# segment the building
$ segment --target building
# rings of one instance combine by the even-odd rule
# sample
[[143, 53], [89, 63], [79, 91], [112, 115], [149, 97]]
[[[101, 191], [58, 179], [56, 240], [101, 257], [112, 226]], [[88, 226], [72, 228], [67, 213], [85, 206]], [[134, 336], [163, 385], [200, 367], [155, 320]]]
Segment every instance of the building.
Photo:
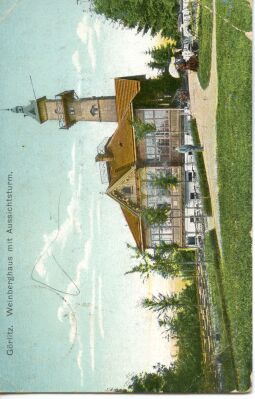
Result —
[[[103, 97], [78, 98], [74, 90], [66, 91], [56, 95], [54, 100], [44, 97], [31, 101], [28, 106], [18, 106], [11, 109], [12, 112], [19, 113], [29, 116], [41, 123], [51, 120], [58, 120], [60, 129], [67, 129], [79, 121], [118, 122], [117, 128], [111, 137], [104, 140], [98, 147], [96, 161], [100, 163], [101, 179], [108, 182], [107, 195], [118, 202], [138, 247], [142, 249], [154, 247], [162, 241], [169, 243], [174, 242], [181, 246], [196, 245], [195, 229], [191, 222], [194, 214], [193, 194], [187, 198], [187, 189], [190, 190], [189, 183], [193, 181], [194, 173], [187, 168], [189, 163], [189, 155], [177, 153], [176, 148], [183, 144], [189, 133], [184, 131], [188, 121], [183, 108], [170, 108], [168, 95], [155, 100], [151, 99], [152, 106], [143, 107], [139, 99], [148, 81], [144, 76], [115, 78], [115, 96]], [[170, 209], [167, 219], [164, 223], [150, 225], [145, 220], [143, 210], [150, 208], [163, 208], [167, 205]], [[135, 120], [153, 124], [155, 128], [142, 139], [138, 141], [133, 124]], [[155, 183], [155, 177], [170, 176], [176, 177], [177, 184], [167, 189], [158, 187]]]

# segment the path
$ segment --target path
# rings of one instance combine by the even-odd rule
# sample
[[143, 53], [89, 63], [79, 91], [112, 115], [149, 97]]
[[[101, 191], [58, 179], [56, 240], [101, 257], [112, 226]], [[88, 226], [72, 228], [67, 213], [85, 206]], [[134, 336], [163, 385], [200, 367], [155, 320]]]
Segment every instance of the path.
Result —
[[216, 15], [215, 11], [216, 7], [216, 0], [213, 0], [213, 22], [212, 43], [211, 64], [210, 81], [208, 86], [204, 91], [201, 87], [196, 72], [189, 71], [189, 80], [190, 104], [192, 116], [196, 119], [199, 135], [201, 143], [204, 147], [204, 158], [210, 193], [212, 206], [212, 219], [209, 218], [209, 228], [215, 227], [218, 239], [220, 249], [222, 252], [222, 245], [220, 225], [220, 217], [218, 196], [217, 163], [216, 153], [217, 145], [216, 118], [218, 95], [217, 59], [216, 48]]

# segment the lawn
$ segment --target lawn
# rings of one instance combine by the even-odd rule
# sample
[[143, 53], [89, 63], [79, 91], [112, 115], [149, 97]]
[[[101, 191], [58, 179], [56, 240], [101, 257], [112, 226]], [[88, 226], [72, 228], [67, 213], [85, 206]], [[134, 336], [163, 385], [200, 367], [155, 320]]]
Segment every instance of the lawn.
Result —
[[[222, 284], [223, 302], [226, 312], [229, 325], [230, 339], [232, 343], [233, 357], [236, 373], [236, 389], [244, 391], [250, 387], [250, 377], [252, 366], [252, 300], [251, 296], [252, 286], [251, 266], [252, 262], [251, 250], [252, 206], [252, 114], [251, 104], [252, 100], [252, 45], [243, 32], [236, 30], [252, 31], [252, 19], [251, 8], [246, 0], [216, 0], [216, 17], [218, 88], [217, 130], [217, 153], [220, 217], [222, 240], [223, 256], [220, 265], [220, 280]], [[212, 16], [204, 10], [203, 3], [210, 7], [211, 0], [201, 0], [200, 31], [200, 65], [198, 74], [202, 87], [206, 87], [209, 81], [211, 60], [210, 55], [211, 50]]]
[[[212, 211], [210, 195], [208, 182], [206, 172], [204, 161], [203, 154], [202, 152], [194, 152], [194, 155], [196, 163], [199, 179], [199, 184], [203, 206], [205, 212], [208, 216], [212, 215]], [[196, 121], [194, 118], [191, 123], [191, 129], [193, 141], [194, 145], [201, 145], [198, 132]]]
[[222, 364], [223, 378], [223, 392], [229, 392], [236, 388], [237, 379], [233, 355], [229, 321], [226, 311], [224, 292], [223, 291], [221, 274], [220, 269], [220, 253], [217, 240], [216, 231], [212, 230], [206, 234], [205, 241], [205, 253], [207, 272], [211, 293], [213, 309], [213, 321], [217, 331], [219, 331], [220, 335], [219, 347], [217, 350], [219, 354], [218, 355]]
[[[251, 298], [252, 282], [251, 270], [252, 260], [251, 254], [252, 200], [251, 196], [252, 186], [251, 152], [252, 148], [252, 111], [251, 107], [252, 95], [252, 60], [251, 56], [252, 46], [250, 42], [243, 33], [233, 28], [231, 24], [245, 31], [251, 31], [251, 10], [246, 0], [237, 0], [227, 1], [217, 0], [217, 55], [219, 88], [218, 97], [217, 126], [217, 149], [220, 217], [223, 251], [223, 261], [221, 265], [222, 281], [230, 327], [234, 358], [237, 375], [237, 386], [239, 390], [247, 390], [250, 386], [250, 376], [252, 364], [252, 337], [251, 328], [252, 302]], [[231, 23], [224, 22], [223, 17], [227, 18]]]
[[[213, 20], [211, 11], [212, 7], [212, 0], [201, 0], [200, 3], [199, 29], [198, 31], [199, 47], [199, 64], [198, 77], [202, 88], [204, 89], [208, 86], [210, 78], [211, 61], [212, 35]], [[209, 11], [206, 7], [210, 7]]]

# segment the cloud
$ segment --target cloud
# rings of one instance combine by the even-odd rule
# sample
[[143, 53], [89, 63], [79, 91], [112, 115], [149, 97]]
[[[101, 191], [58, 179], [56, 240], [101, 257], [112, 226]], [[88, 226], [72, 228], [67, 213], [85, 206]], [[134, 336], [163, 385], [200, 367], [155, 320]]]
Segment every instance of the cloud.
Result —
[[96, 215], [97, 227], [98, 233], [101, 234], [101, 202], [99, 201], [97, 201]]
[[94, 24], [96, 25], [91, 24], [92, 21], [86, 14], [79, 23], [78, 23], [76, 32], [82, 43], [86, 45], [88, 54], [92, 69], [95, 70], [96, 68], [96, 55], [94, 41], [94, 36], [99, 37], [100, 33], [100, 24], [98, 23]]
[[101, 34], [101, 22], [97, 19], [94, 24], [94, 30], [96, 34], [98, 40], [100, 38]]
[[72, 58], [72, 62], [78, 73], [80, 74], [82, 70], [82, 68], [80, 60], [80, 54], [78, 50], [77, 50], [73, 53]]
[[[64, 220], [59, 227], [48, 234], [44, 234], [43, 239], [43, 246], [38, 257], [38, 261], [35, 268], [36, 271], [43, 281], [47, 281], [52, 270], [47, 263], [56, 250], [64, 250], [65, 245], [71, 234], [78, 233], [75, 239], [79, 242], [81, 249], [80, 257], [76, 261], [76, 266], [73, 270], [72, 277], [73, 280], [68, 282], [66, 287], [60, 288], [69, 294], [63, 294], [63, 299], [57, 311], [57, 319], [61, 322], [67, 321], [69, 325], [68, 340], [71, 345], [71, 351], [77, 344], [77, 366], [80, 371], [80, 381], [82, 387], [84, 382], [83, 355], [83, 348], [80, 327], [82, 330], [82, 325], [80, 325], [77, 311], [74, 310], [76, 305], [77, 297], [70, 297], [70, 294], [76, 294], [78, 289], [81, 285], [82, 273], [89, 268], [92, 252], [92, 248], [94, 237], [94, 225], [96, 217], [94, 210], [96, 211], [94, 198], [91, 199], [86, 216], [88, 222], [86, 225], [86, 231], [82, 230], [81, 218], [83, 215], [80, 205], [84, 170], [81, 166], [80, 161], [84, 159], [83, 148], [84, 141], [79, 140], [79, 144], [73, 143], [71, 151], [71, 167], [67, 174], [71, 189], [71, 197], [63, 216]], [[91, 362], [91, 369], [95, 370], [95, 307], [96, 293], [95, 282], [96, 284], [95, 269], [92, 272], [92, 296], [90, 308], [89, 335], [89, 346]], [[61, 210], [61, 196], [60, 199], [60, 217], [63, 213]], [[85, 232], [87, 237], [85, 239]]]
[[80, 371], [80, 385], [83, 386], [84, 384], [84, 369], [82, 365], [83, 350], [83, 346], [80, 337], [79, 338], [79, 345], [80, 349], [77, 356], [77, 364]]
[[[58, 230], [54, 229], [50, 234], [44, 234], [43, 238], [44, 244], [42, 249], [37, 259], [35, 270], [41, 278], [47, 279], [50, 276], [45, 265], [48, 258], [52, 256], [54, 247], [60, 244], [62, 251], [66, 244], [68, 238], [70, 234], [75, 232], [81, 234], [82, 231], [80, 219], [80, 199], [82, 183], [82, 170], [76, 177], [76, 148], [74, 143], [71, 150], [72, 168], [68, 173], [69, 181], [72, 188], [72, 195], [69, 203], [66, 209], [67, 216], [63, 223], [59, 226]], [[60, 198], [60, 209], [61, 207], [61, 196]], [[73, 289], [76, 289], [72, 282]]]
[[95, 367], [95, 327], [95, 297], [96, 299], [95, 286], [96, 282], [95, 277], [95, 270], [93, 270], [92, 279], [92, 294], [91, 301], [90, 320], [89, 324], [90, 328], [90, 332], [89, 345], [90, 349], [91, 367], [92, 371], [94, 371]]
[[104, 331], [103, 320], [102, 303], [102, 279], [100, 275], [98, 278], [98, 320], [100, 333], [102, 337], [103, 339], [104, 337]]
[[71, 154], [72, 164], [72, 168], [68, 173], [68, 178], [71, 186], [74, 186], [75, 182], [75, 163], [76, 147], [74, 142], [72, 147]]
[[58, 234], [58, 230], [53, 230], [49, 235], [45, 234], [44, 234], [43, 238], [44, 244], [42, 249], [37, 259], [36, 265], [34, 270], [37, 272], [40, 277], [45, 279], [46, 283], [48, 280], [48, 274], [47, 270], [45, 266], [45, 263], [48, 258], [48, 257], [52, 255], [52, 248], [51, 244], [56, 238]]

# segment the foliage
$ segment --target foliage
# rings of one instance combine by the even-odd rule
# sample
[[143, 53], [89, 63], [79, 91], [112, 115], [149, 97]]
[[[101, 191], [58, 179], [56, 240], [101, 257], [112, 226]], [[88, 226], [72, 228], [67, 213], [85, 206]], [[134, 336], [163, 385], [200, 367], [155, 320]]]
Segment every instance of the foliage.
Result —
[[125, 0], [125, 4], [123, 4], [123, 0], [91, 0], [94, 11], [99, 14], [103, 14], [106, 18], [118, 23], [127, 28], [135, 28], [139, 32], [147, 33], [149, 30], [152, 36], [160, 32], [164, 37], [178, 37], [177, 26], [177, 15], [179, 7], [179, 0]]
[[148, 65], [151, 69], [155, 69], [159, 70], [164, 73], [168, 74], [168, 69], [171, 59], [172, 54], [173, 56], [173, 44], [169, 44], [165, 45], [159, 46], [154, 47], [146, 52], [146, 53], [150, 55], [152, 60], [148, 63]]
[[166, 175], [162, 174], [159, 176], [155, 174], [156, 175], [153, 175], [151, 180], [150, 181], [151, 184], [155, 187], [163, 189], [170, 189], [174, 187], [178, 184], [178, 180], [176, 176], [170, 175]]
[[[209, 187], [206, 172], [204, 161], [203, 154], [202, 152], [195, 152], [193, 154], [195, 158], [198, 173], [199, 181], [199, 186], [201, 194], [203, 206], [204, 210], [207, 215], [212, 215], [212, 211], [210, 195]], [[194, 145], [201, 145], [198, 132], [196, 121], [194, 118], [191, 123], [191, 128], [193, 141]]]
[[140, 141], [145, 138], [146, 135], [156, 131], [156, 127], [155, 124], [142, 122], [139, 118], [135, 118], [131, 123], [134, 129], [137, 141]]
[[141, 80], [140, 84], [141, 88], [139, 93], [136, 96], [134, 100], [134, 106], [137, 108], [141, 107], [154, 108], [166, 108], [173, 107], [172, 103], [176, 92], [181, 86], [181, 79], [176, 79], [169, 75], [169, 73], [164, 73], [154, 78], [147, 79], [145, 80]]
[[132, 376], [130, 381], [128, 387], [129, 392], [142, 393], [154, 393], [163, 392], [164, 381], [164, 377], [161, 372], [157, 373], [153, 373], [143, 372]]
[[151, 226], [156, 225], [164, 224], [167, 220], [169, 216], [170, 209], [170, 205], [166, 205], [159, 207], [154, 208], [152, 207], [144, 208], [142, 211], [142, 216], [146, 223]]
[[136, 272], [140, 273], [142, 277], [149, 278], [150, 273], [154, 273], [158, 274], [164, 278], [168, 278], [170, 276], [181, 276], [185, 278], [190, 278], [194, 274], [195, 256], [195, 251], [192, 249], [181, 248], [175, 243], [166, 243], [162, 242], [154, 249], [154, 253], [147, 251], [148, 250], [143, 251], [129, 245], [129, 248], [132, 248], [135, 252], [135, 258], [141, 261], [136, 265], [129, 271], [125, 274], [135, 273]]
[[174, 310], [177, 314], [184, 309], [188, 309], [190, 305], [193, 306], [193, 304], [184, 296], [180, 294], [164, 295], [160, 293], [159, 292], [158, 296], [153, 295], [151, 299], [147, 298], [143, 299], [142, 304], [142, 306], [151, 310], [158, 313], [159, 317], [160, 316], [169, 310]]
[[204, 90], [208, 85], [210, 80], [211, 62], [212, 40], [213, 18], [212, 13], [207, 7], [212, 8], [212, 0], [201, 0], [200, 5], [200, 9], [199, 28], [198, 32], [199, 48], [199, 63], [198, 76], [201, 86]]
[[[179, 351], [177, 360], [168, 367], [158, 363], [154, 368], [153, 373], [143, 372], [132, 376], [128, 384], [127, 392], [166, 393], [195, 393], [204, 392], [204, 379], [202, 367], [202, 351], [199, 327], [198, 310], [196, 291], [196, 287], [194, 281], [189, 285], [177, 296], [166, 298], [166, 302], [172, 301], [170, 306], [174, 309], [175, 302], [178, 309], [174, 317], [166, 317], [160, 320], [160, 324], [166, 328], [170, 328], [173, 333], [177, 336]], [[181, 302], [182, 306], [178, 306]]]
[[[250, 234], [252, 226], [252, 98], [252, 44], [243, 33], [233, 28], [231, 24], [245, 31], [252, 31], [252, 18], [251, 9], [247, 0], [234, 0], [225, 3], [217, 0], [217, 15], [222, 17], [217, 19], [217, 44], [218, 78], [217, 149], [220, 218], [223, 253], [223, 261], [221, 265], [222, 280], [230, 326], [235, 364], [238, 378], [238, 389], [244, 391], [250, 387], [250, 378], [252, 367], [252, 259], [251, 248], [252, 242]], [[227, 18], [231, 23], [224, 22], [223, 17]]]

